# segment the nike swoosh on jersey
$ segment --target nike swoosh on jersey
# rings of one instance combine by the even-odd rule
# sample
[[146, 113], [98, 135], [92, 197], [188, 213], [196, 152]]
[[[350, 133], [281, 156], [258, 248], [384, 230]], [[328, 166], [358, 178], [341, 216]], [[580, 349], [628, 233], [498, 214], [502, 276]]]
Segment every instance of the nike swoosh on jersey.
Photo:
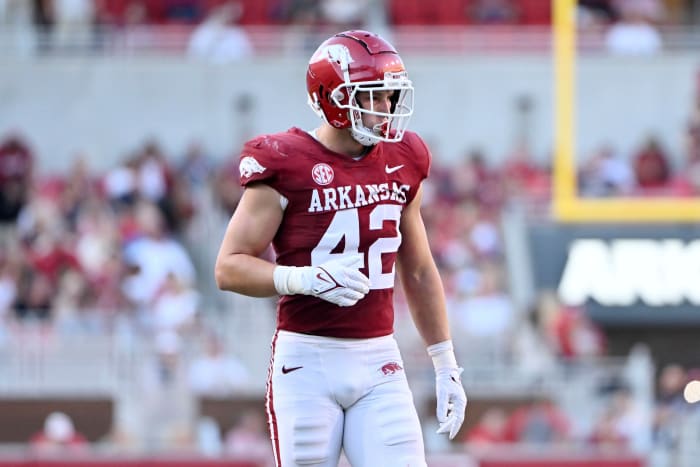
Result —
[[282, 373], [285, 374], [295, 371], [299, 369], [303, 368], [303, 366], [299, 366], [287, 368], [288, 367], [284, 366], [282, 368]]
[[391, 167], [389, 165], [385, 165], [385, 170], [387, 174], [390, 174], [399, 170], [404, 167], [404, 164], [402, 164], [397, 166]]

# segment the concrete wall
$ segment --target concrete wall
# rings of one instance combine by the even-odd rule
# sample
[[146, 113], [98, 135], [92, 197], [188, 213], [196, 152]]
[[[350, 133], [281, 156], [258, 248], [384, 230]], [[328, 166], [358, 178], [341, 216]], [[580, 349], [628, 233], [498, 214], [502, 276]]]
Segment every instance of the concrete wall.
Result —
[[[318, 121], [305, 104], [305, 58], [261, 58], [231, 66], [216, 66], [188, 62], [180, 58], [10, 59], [0, 57], [0, 136], [15, 128], [27, 134], [37, 151], [42, 171], [65, 169], [76, 151], [86, 151], [96, 169], [108, 167], [149, 137], [156, 137], [173, 156], [178, 156], [192, 139], [201, 140], [217, 158], [232, 154], [245, 134], [280, 131], [294, 125], [311, 129]], [[469, 147], [480, 146], [495, 163], [503, 159], [522, 131], [527, 133], [538, 158], [545, 161], [550, 155], [553, 126], [552, 69], [549, 56], [496, 56], [443, 57], [409, 56], [404, 58], [416, 86], [416, 112], [411, 128], [420, 132], [434, 148], [435, 155], [449, 163], [458, 159]], [[611, 142], [624, 151], [632, 150], [649, 133], [658, 134], [673, 154], [680, 156], [682, 131], [691, 109], [700, 62], [698, 55], [687, 54], [649, 58], [582, 57], [578, 67], [578, 152], [582, 158], [602, 142]], [[242, 118], [235, 111], [235, 101], [248, 92], [256, 102], [250, 116]], [[527, 95], [533, 104], [529, 119], [523, 120], [516, 111], [516, 100]]]

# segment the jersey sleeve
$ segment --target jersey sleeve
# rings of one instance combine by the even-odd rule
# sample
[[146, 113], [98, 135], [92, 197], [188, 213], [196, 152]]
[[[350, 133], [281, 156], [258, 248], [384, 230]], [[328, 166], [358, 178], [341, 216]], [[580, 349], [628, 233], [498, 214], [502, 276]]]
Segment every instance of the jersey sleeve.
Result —
[[416, 151], [417, 155], [416, 159], [418, 162], [418, 169], [422, 180], [428, 177], [430, 172], [432, 161], [432, 154], [430, 150], [425, 142], [421, 137], [414, 133], [415, 140], [415, 144], [413, 145]]
[[257, 182], [262, 182], [275, 188], [279, 178], [279, 164], [264, 137], [259, 137], [246, 142], [239, 157], [239, 180], [241, 185], [245, 187]]
[[407, 132], [404, 139], [406, 145], [404, 155], [406, 159], [412, 161], [411, 167], [412, 167], [413, 180], [412, 185], [415, 185], [416, 189], [412, 189], [409, 194], [407, 199], [410, 204], [417, 192], [417, 188], [421, 183], [425, 179], [429, 176], [432, 160], [432, 155], [427, 145], [418, 134], [411, 132]]

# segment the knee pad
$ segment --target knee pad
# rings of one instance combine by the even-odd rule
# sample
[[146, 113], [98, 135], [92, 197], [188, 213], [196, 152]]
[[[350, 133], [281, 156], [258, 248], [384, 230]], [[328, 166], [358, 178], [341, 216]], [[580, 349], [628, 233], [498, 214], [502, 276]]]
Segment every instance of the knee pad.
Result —
[[296, 465], [326, 465], [332, 457], [337, 464], [337, 458], [339, 454], [334, 446], [340, 444], [339, 440], [333, 442], [332, 437], [335, 436], [332, 424], [330, 422], [319, 417], [320, 418], [300, 418], [295, 421], [293, 429], [293, 440], [292, 452], [293, 460]]

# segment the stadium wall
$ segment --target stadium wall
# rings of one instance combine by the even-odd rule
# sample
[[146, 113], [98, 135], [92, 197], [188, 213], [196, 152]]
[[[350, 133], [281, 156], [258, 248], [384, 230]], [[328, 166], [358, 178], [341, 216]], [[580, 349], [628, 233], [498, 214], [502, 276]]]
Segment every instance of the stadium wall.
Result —
[[[254, 133], [280, 131], [294, 125], [311, 129], [317, 118], [305, 107], [305, 59], [260, 58], [226, 67], [188, 62], [181, 58], [50, 58], [39, 60], [0, 58], [0, 136], [17, 129], [26, 135], [36, 149], [40, 171], [60, 170], [68, 166], [76, 152], [85, 152], [97, 170], [111, 166], [150, 137], [156, 137], [170, 154], [179, 155], [193, 139], [202, 141], [215, 157], [224, 157], [235, 151], [241, 140]], [[406, 61], [416, 86], [416, 113], [411, 127], [424, 135], [438, 157], [449, 163], [458, 159], [468, 149], [479, 146], [494, 163], [507, 156], [520, 136], [526, 135], [536, 156], [546, 163], [551, 152], [553, 108], [551, 58], [547, 55], [515, 56], [500, 55], [447, 57], [407, 56]], [[680, 158], [683, 130], [694, 99], [700, 60], [696, 54], [678, 54], [647, 58], [627, 58], [600, 56], [582, 56], [578, 68], [578, 153], [583, 157], [603, 143], [613, 143], [619, 150], [629, 153], [650, 133], [656, 134], [673, 155]], [[243, 109], [244, 99], [250, 97], [251, 108]]]

